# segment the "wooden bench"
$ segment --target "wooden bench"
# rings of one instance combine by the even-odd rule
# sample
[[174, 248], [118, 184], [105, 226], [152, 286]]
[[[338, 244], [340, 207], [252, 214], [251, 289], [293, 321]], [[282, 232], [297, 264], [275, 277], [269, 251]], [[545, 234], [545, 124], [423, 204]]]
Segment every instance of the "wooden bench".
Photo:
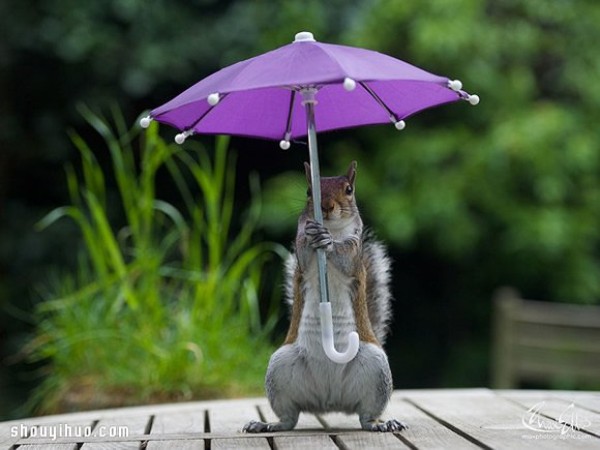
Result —
[[515, 290], [508, 288], [501, 288], [494, 297], [493, 343], [492, 354], [492, 387], [500, 389], [517, 388], [522, 382], [541, 383], [546, 387], [556, 387], [557, 383], [569, 384], [569, 388], [600, 388], [600, 307], [594, 306], [524, 300]]

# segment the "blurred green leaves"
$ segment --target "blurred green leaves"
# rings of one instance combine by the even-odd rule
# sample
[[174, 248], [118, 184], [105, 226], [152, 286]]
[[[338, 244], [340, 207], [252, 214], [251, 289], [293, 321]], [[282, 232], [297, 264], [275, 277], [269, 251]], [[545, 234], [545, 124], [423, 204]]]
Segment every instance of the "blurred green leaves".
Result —
[[[598, 229], [600, 180], [600, 138], [593, 125], [600, 117], [597, 101], [592, 112], [589, 101], [600, 93], [600, 88], [593, 78], [598, 59], [589, 58], [600, 32], [592, 20], [600, 15], [600, 7], [593, 2], [544, 2], [463, 0], [422, 2], [397, 2], [381, 0], [374, 9], [357, 41], [389, 52], [434, 71], [461, 78], [467, 90], [480, 94], [482, 101], [475, 109], [453, 104], [408, 120], [404, 135], [368, 132], [369, 148], [377, 148], [365, 162], [360, 185], [366, 211], [390, 240], [407, 249], [425, 239], [441, 258], [468, 265], [464, 258], [475, 252], [478, 268], [502, 272], [508, 281], [524, 279], [512, 272], [524, 269], [530, 276], [525, 288], [548, 297], [591, 303], [600, 299], [600, 277], [592, 281], [600, 269], [597, 252], [600, 244]], [[493, 259], [481, 266], [481, 246], [487, 247], [486, 257]], [[385, 30], [398, 30], [393, 40]], [[375, 173], [377, 182], [364, 182]]]
[[[213, 159], [202, 146], [190, 144], [187, 151], [174, 144], [168, 145], [159, 137], [156, 123], [138, 138], [136, 128], [127, 129], [118, 110], [113, 111], [115, 131], [103, 118], [86, 108], [80, 108], [86, 119], [103, 138], [110, 152], [112, 169], [105, 173], [85, 140], [75, 133], [72, 138], [82, 157], [82, 177], [77, 176], [71, 167], [66, 172], [72, 204], [52, 211], [37, 224], [42, 231], [64, 217], [73, 220], [83, 235], [84, 246], [77, 270], [58, 277], [44, 291], [45, 300], [38, 305], [36, 334], [25, 350], [32, 361], [42, 361], [50, 371], [31, 400], [40, 411], [96, 407], [170, 399], [184, 399], [262, 391], [265, 362], [272, 350], [268, 337], [277, 320], [277, 304], [261, 303], [269, 309], [263, 321], [259, 299], [265, 295], [262, 278], [265, 265], [273, 256], [286, 254], [280, 245], [265, 242], [254, 243], [253, 236], [260, 210], [255, 185], [249, 208], [239, 228], [233, 226], [235, 166], [228, 150], [228, 138], [218, 138]], [[167, 171], [185, 206], [181, 211], [155, 194], [159, 171]], [[115, 178], [119, 189], [118, 203], [125, 217], [125, 226], [116, 229], [110, 221], [105, 178]]]

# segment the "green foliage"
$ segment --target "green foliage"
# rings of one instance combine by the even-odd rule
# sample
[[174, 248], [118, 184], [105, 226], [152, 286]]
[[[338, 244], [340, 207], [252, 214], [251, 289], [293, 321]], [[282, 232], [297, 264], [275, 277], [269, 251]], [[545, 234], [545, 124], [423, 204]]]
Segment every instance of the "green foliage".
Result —
[[[600, 41], [600, 4], [591, 1], [467, 0], [402, 1], [376, 0], [352, 33], [347, 33], [345, 43], [370, 48], [398, 57], [433, 72], [462, 80], [465, 89], [482, 97], [480, 105], [451, 104], [407, 118], [407, 128], [400, 133], [389, 127], [375, 127], [341, 133], [335, 143], [323, 151], [326, 173], [340, 173], [351, 158], [358, 160], [357, 198], [366, 222], [390, 245], [398, 261], [394, 275], [398, 305], [397, 325], [407, 315], [426, 317], [397, 343], [433, 355], [423, 371], [438, 367], [437, 377], [429, 382], [450, 385], [485, 384], [488, 359], [485, 348], [489, 338], [490, 298], [496, 288], [505, 284], [514, 286], [529, 298], [580, 303], [600, 303], [600, 234], [597, 221], [600, 216], [600, 137], [596, 125], [600, 120], [599, 60], [595, 43]], [[266, 207], [272, 217], [286, 217], [287, 203], [276, 203], [283, 193], [284, 177], [267, 182]], [[418, 365], [418, 357], [392, 351], [391, 361], [398, 357], [401, 376]], [[424, 344], [422, 330], [436, 330], [437, 342]], [[417, 272], [422, 284], [403, 274]], [[281, 233], [282, 220], [268, 228]], [[443, 305], [443, 313], [433, 313], [439, 304]], [[289, 219], [288, 234], [295, 224]], [[416, 375], [406, 381], [415, 384]]]
[[[42, 229], [67, 216], [77, 224], [85, 244], [77, 273], [58, 277], [37, 309], [39, 324], [36, 335], [29, 348], [32, 359], [45, 361], [51, 369], [33, 399], [43, 411], [67, 407], [71, 401], [80, 406], [141, 402], [153, 399], [176, 399], [256, 392], [262, 389], [265, 362], [272, 351], [268, 337], [277, 316], [272, 309], [265, 324], [261, 320], [259, 298], [262, 292], [261, 277], [265, 262], [275, 254], [284, 254], [278, 245], [267, 243], [252, 243], [252, 236], [260, 208], [256, 194], [239, 230], [232, 231], [234, 207], [234, 162], [227, 152], [227, 138], [218, 139], [213, 160], [201, 146], [187, 151], [175, 145], [168, 145], [157, 135], [157, 126], [153, 125], [141, 138], [139, 162], [133, 145], [134, 131], [126, 129], [120, 116], [116, 114], [116, 135], [105, 121], [87, 109], [82, 109], [87, 120], [105, 140], [111, 156], [112, 174], [103, 173], [91, 149], [77, 133], [71, 136], [82, 158], [82, 180], [71, 167], [66, 172], [72, 204], [52, 210], [38, 225]], [[156, 180], [160, 170], [167, 171], [180, 194], [185, 208], [181, 211], [171, 204], [156, 197]], [[108, 216], [108, 199], [105, 178], [115, 176], [126, 225], [116, 230]]]

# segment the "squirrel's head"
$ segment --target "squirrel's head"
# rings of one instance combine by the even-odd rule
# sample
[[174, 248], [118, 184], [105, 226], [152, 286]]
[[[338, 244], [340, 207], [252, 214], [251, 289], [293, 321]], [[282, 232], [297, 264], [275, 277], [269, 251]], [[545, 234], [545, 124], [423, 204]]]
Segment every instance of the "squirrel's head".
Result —
[[[355, 198], [356, 161], [352, 161], [345, 175], [333, 177], [321, 177], [321, 206], [324, 220], [328, 221], [342, 219], [353, 219], [358, 212], [356, 205]], [[311, 168], [309, 163], [305, 162], [305, 172], [308, 185], [307, 196], [308, 212], [311, 213], [313, 206], [311, 178]]]

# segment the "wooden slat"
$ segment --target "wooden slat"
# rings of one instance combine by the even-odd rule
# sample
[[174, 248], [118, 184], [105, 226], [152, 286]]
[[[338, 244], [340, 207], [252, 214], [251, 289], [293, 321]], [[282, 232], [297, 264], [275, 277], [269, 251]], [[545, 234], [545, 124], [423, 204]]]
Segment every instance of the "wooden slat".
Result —
[[521, 322], [517, 318], [517, 335], [516, 344], [537, 346], [545, 348], [553, 348], [561, 350], [581, 350], [600, 353], [600, 349], [597, 344], [600, 340], [600, 324], [595, 328], [591, 328], [579, 326], [559, 326], [530, 322]]
[[244, 425], [251, 420], [260, 420], [256, 405], [243, 405], [232, 404], [211, 408], [209, 412], [210, 433], [236, 435], [241, 432]]
[[593, 393], [575, 392], [552, 392], [553, 396], [565, 399], [569, 399], [575, 403], [578, 406], [583, 408], [600, 414], [600, 392]]
[[[304, 430], [308, 429], [313, 430], [323, 430], [323, 427], [321, 423], [313, 414], [305, 413], [301, 413], [297, 424], [294, 430]], [[279, 420], [268, 404], [263, 406], [259, 407], [259, 409], [267, 422], [275, 422]]]
[[523, 300], [519, 313], [519, 320], [537, 323], [542, 323], [560, 326], [569, 326], [586, 327], [594, 329], [600, 328], [600, 307], [591, 305], [577, 305], [566, 303], [547, 302], [532, 300]]
[[20, 450], [77, 450], [77, 444], [64, 444], [57, 443], [53, 444], [42, 444], [22, 445], [17, 448]]
[[[595, 435], [600, 439], [600, 413], [596, 413], [575, 405], [575, 401], [567, 398], [558, 398], [550, 392], [542, 393], [530, 393], [510, 392], [500, 395], [522, 406], [525, 411], [531, 411], [526, 415], [533, 420], [535, 426], [536, 422], [542, 422], [542, 425], [552, 423], [545, 417], [550, 417], [556, 421], [555, 425], [560, 433], [567, 434], [572, 434], [573, 428], [579, 428]], [[600, 441], [596, 442], [600, 445]], [[566, 425], [559, 425], [563, 423]]]
[[407, 402], [399, 395], [394, 395], [384, 415], [384, 418], [394, 418], [408, 425], [408, 429], [403, 430], [400, 434], [404, 439], [414, 446], [421, 450], [448, 449], [462, 450], [478, 448], [477, 446], [460, 435], [444, 426], [414, 406]]
[[127, 442], [89, 442], [84, 444], [80, 449], [87, 450], [139, 450], [142, 442], [132, 441]]
[[19, 425], [14, 424], [12, 425], [0, 423], [0, 449], [8, 449], [20, 439], [20, 436], [13, 436], [12, 427]]
[[[540, 439], [544, 439], [543, 444], [544, 448], [565, 448], [565, 443], [560, 439], [550, 439], [546, 437], [540, 437], [534, 432], [523, 425], [522, 420], [525, 410], [505, 399], [490, 393], [482, 393], [471, 395], [454, 395], [451, 391], [434, 395], [421, 395], [415, 394], [408, 397], [411, 402], [444, 425], [485, 448], [505, 448], [540, 449]], [[575, 432], [580, 439], [575, 438], [569, 441], [569, 448], [589, 448], [589, 442], [583, 433]]]
[[346, 434], [342, 434], [336, 437], [336, 440], [341, 444], [342, 448], [350, 450], [375, 449], [403, 449], [410, 448], [392, 433], [385, 433], [361, 431], [361, 432]]
[[[326, 426], [327, 431], [336, 435], [335, 439], [343, 448], [352, 449], [377, 448], [408, 448], [405, 444], [392, 433], [385, 433], [362, 431], [357, 414], [349, 415], [338, 413], [332, 413], [321, 416]], [[347, 433], [347, 431], [356, 431], [352, 433]]]
[[227, 434], [233, 436], [240, 436], [239, 438], [227, 439], [213, 439], [211, 442], [211, 450], [220, 449], [244, 449], [248, 448], [271, 449], [266, 438], [258, 436], [246, 437], [242, 437], [241, 430], [245, 424], [250, 420], [261, 420], [256, 405], [233, 405], [224, 405], [221, 407], [212, 408], [209, 412], [210, 432], [217, 434]]
[[188, 440], [181, 440], [149, 441], [146, 448], [154, 450], [170, 450], [175, 448], [179, 450], [205, 450], [205, 442], [202, 438], [198, 440], [194, 439]]
[[516, 350], [520, 354], [515, 358], [514, 365], [525, 379], [536, 379], [547, 380], [551, 377], [561, 377], [569, 379], [586, 380], [591, 383], [600, 379], [600, 354], [595, 355], [581, 352], [561, 352], [553, 350], [535, 348], [521, 347]]
[[294, 437], [275, 437], [273, 438], [275, 446], [278, 450], [293, 450], [305, 448], [308, 449], [333, 450], [339, 450], [339, 448], [333, 441], [329, 435], [325, 434], [307, 434]]
[[[312, 434], [304, 433], [300, 436], [296, 437], [280, 437], [274, 436], [273, 440], [275, 447], [279, 450], [294, 450], [300, 448], [315, 448], [329, 450], [338, 450], [339, 447], [335, 444], [329, 435], [325, 434]], [[324, 433], [324, 429], [321, 423], [313, 414], [301, 413], [297, 424], [294, 430], [309, 430], [321, 433]], [[259, 408], [263, 415], [266, 421], [271, 422], [278, 421], [279, 419], [268, 405]]]
[[[154, 416], [149, 435], [178, 434], [186, 433], [192, 435], [205, 432], [205, 419], [206, 411], [203, 409], [196, 409], [184, 412], [179, 412], [159, 413]], [[174, 446], [187, 449], [204, 448], [205, 442], [203, 439], [199, 439], [191, 440], [163, 441], [157, 441], [149, 440], [147, 446], [147, 450], [166, 450]]]
[[254, 438], [242, 438], [220, 439], [215, 439], [211, 441], [211, 450], [229, 450], [238, 449], [240, 450], [251, 449], [270, 450], [270, 446], [266, 438], [252, 437]]
[[194, 410], [180, 413], [157, 413], [154, 417], [150, 431], [150, 434], [164, 434], [187, 433], [205, 433], [205, 410], [201, 409]]
[[[148, 425], [151, 419], [151, 416], [141, 416], [114, 418], [106, 418], [98, 421], [92, 434], [94, 438], [100, 439], [103, 437], [126, 437], [145, 434]], [[141, 444], [140, 441], [117, 441], [113, 442], [92, 442], [84, 443], [80, 450], [101, 450], [105, 449], [112, 450], [138, 450]]]

